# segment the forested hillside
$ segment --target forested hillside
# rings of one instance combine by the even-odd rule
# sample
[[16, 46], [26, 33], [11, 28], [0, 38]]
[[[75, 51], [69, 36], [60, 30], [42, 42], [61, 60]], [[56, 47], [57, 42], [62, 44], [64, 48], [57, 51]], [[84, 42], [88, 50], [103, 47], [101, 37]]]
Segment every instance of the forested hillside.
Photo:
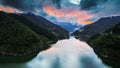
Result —
[[69, 37], [69, 35], [68, 31], [67, 31], [59, 26], [51, 22], [43, 17], [42, 17], [38, 15], [33, 14], [35, 13], [29, 12], [25, 14], [25, 13], [19, 15], [21, 16], [25, 18], [26, 18], [31, 21], [38, 26], [45, 29], [49, 31], [53, 34], [59, 39], [64, 39]]
[[15, 14], [9, 14], [10, 16], [19, 21], [23, 24], [30, 28], [32, 30], [36, 32], [37, 34], [42, 35], [52, 40], [57, 40], [57, 37], [51, 33], [51, 32], [47, 30], [47, 27], [46, 29], [41, 27], [28, 19], [23, 16]]
[[[12, 17], [7, 13], [1, 11], [0, 14], [0, 54], [3, 55], [9, 55], [20, 56], [24, 55], [29, 54], [36, 51], [37, 50], [41, 50], [46, 48], [50, 46], [47, 46], [52, 43], [57, 41], [55, 36], [53, 35], [49, 32], [44, 29], [40, 28], [38, 28], [38, 31], [39, 31], [40, 30], [44, 32], [39, 33], [39, 32], [37, 32], [37, 28], [36, 30], [33, 23], [32, 25], [32, 22], [25, 19], [21, 18], [21, 21], [18, 20]], [[30, 26], [31, 25], [33, 26]]]
[[120, 28], [120, 23], [115, 26], [109, 29], [102, 33], [96, 34], [96, 35], [91, 37], [88, 41], [88, 42], [94, 49], [97, 54], [99, 54], [99, 56], [101, 56], [103, 58], [104, 62], [108, 64], [113, 66], [115, 68], [119, 68], [120, 66], [120, 30], [119, 32]]
[[111, 16], [113, 17], [109, 17], [101, 18], [95, 22], [91, 24], [87, 25], [86, 25], [73, 33], [72, 35], [76, 36], [75, 37], [80, 39], [81, 40], [86, 41], [91, 37], [98, 33], [104, 32], [106, 30], [114, 26], [119, 22], [120, 22], [120, 16]]

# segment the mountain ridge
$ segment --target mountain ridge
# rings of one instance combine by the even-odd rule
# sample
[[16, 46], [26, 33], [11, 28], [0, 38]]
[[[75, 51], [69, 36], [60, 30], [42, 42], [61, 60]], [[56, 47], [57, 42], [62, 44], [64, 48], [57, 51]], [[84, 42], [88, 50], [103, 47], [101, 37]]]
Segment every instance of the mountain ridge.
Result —
[[81, 40], [86, 41], [92, 36], [98, 33], [101, 33], [110, 28], [117, 24], [119, 21], [120, 23], [120, 16], [115, 16], [111, 17], [108, 17], [102, 18], [98, 20], [92, 24], [87, 25], [81, 28], [73, 33], [71, 34], [77, 38], [79, 38]]
[[21, 14], [19, 15], [23, 16], [36, 24], [41, 27], [46, 29], [47, 27], [47, 30], [52, 32], [55, 36], [59, 37], [59, 39], [61, 39], [68, 38], [69, 34], [68, 31], [67, 31], [59, 26], [55, 24], [40, 16], [36, 15], [32, 13], [27, 13], [29, 14]]
[[[120, 21], [119, 23], [112, 27], [108, 29], [104, 32], [102, 33], [103, 34], [99, 33], [91, 37], [87, 42], [94, 50], [103, 61], [107, 64], [113, 67], [114, 68], [119, 68], [120, 66], [120, 53], [119, 55], [120, 51], [120, 30], [119, 32], [120, 28]], [[117, 63], [114, 63], [115, 62]]]
[[1, 31], [0, 36], [0, 55], [4, 56], [8, 55], [13, 56], [23, 56], [33, 53], [37, 51], [40, 51], [50, 47], [49, 44], [55, 43], [58, 40], [56, 36], [49, 31], [45, 29], [38, 26], [36, 28], [36, 24], [35, 24], [24, 17], [23, 16], [19, 16], [19, 14], [8, 13], [1, 11], [0, 12], [0, 33]]

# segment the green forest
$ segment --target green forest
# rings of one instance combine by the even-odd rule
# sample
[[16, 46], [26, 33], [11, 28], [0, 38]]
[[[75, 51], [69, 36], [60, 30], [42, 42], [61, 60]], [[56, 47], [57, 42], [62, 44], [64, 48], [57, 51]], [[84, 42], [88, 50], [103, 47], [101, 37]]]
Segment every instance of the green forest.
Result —
[[[88, 44], [92, 45], [91, 46], [92, 48], [93, 46], [93, 48], [98, 55], [99, 53], [99, 57], [100, 55], [104, 60], [104, 61], [110, 65], [116, 66], [115, 67], [115, 68], [119, 67], [120, 61], [119, 63], [120, 53], [120, 49], [119, 51], [120, 47], [120, 30], [119, 32], [120, 28], [120, 23], [115, 26], [109, 29], [102, 33], [97, 34], [89, 39]], [[114, 63], [115, 62], [117, 63]]]
[[15, 53], [20, 54], [26, 54], [32, 52], [30, 51], [34, 51], [38, 49], [44, 49], [49, 47], [48, 45], [57, 41], [57, 38], [51, 33], [44, 29], [39, 27], [39, 28], [34, 24], [30, 21], [26, 19], [21, 17], [22, 18], [18, 17], [22, 20], [21, 21], [13, 17], [9, 14], [4, 12], [0, 12], [0, 54], [3, 54], [1, 55], [5, 54], [5, 55], [10, 53], [17, 54]]

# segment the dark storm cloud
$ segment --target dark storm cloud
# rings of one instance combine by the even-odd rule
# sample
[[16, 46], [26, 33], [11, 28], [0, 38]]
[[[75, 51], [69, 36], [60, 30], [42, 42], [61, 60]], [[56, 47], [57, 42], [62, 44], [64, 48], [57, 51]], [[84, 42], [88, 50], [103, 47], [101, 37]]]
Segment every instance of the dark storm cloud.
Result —
[[80, 5], [81, 9], [86, 10], [88, 10], [96, 8], [97, 6], [98, 5], [102, 3], [104, 3], [108, 0], [81, 0]]
[[90, 13], [98, 15], [98, 17], [101, 17], [108, 16], [106, 17], [116, 15], [120, 15], [120, 0], [81, 0], [80, 5], [81, 10], [89, 11]]
[[[42, 8], [44, 5], [50, 3], [48, 4], [53, 4], [54, 6], [58, 8], [63, 8], [61, 6], [62, 2], [60, 2], [64, 0], [0, 0], [0, 4], [1, 3], [3, 4], [1, 5], [13, 7], [19, 9], [23, 11], [33, 11], [37, 8], [42, 9]], [[97, 8], [99, 8], [98, 5], [102, 5], [100, 4], [111, 7], [114, 6], [116, 6], [113, 8], [119, 8], [120, 4], [120, 0], [81, 0], [80, 4], [80, 8], [83, 10], [89, 10], [98, 9], [96, 11], [96, 12], [100, 10], [100, 9]], [[69, 2], [69, 0], [65, 0], [68, 2]], [[65, 6], [63, 7], [67, 7], [69, 6]], [[111, 4], [113, 6], [110, 6]], [[66, 2], [65, 4], [67, 4]]]
[[[99, 17], [116, 15], [120, 15], [120, 0], [81, 0], [79, 5], [77, 4], [72, 3], [70, 0], [0, 0], [0, 5], [2, 5], [4, 7], [8, 6], [19, 10], [23, 12], [30, 11], [31, 11], [39, 15], [44, 16], [49, 16], [49, 12], [48, 14], [46, 10], [45, 12], [43, 8], [47, 6], [52, 6], [50, 7], [55, 9], [52, 9], [52, 11], [57, 10], [54, 12], [60, 11], [60, 13], [64, 13], [65, 12], [66, 14], [70, 14], [68, 13], [71, 12], [74, 14], [75, 13], [77, 12], [73, 10], [77, 10], [79, 12], [78, 15], [82, 13], [79, 11], [83, 11], [82, 10], [86, 12], [87, 13], [88, 11], [88, 13], [96, 15], [97, 16], [89, 20], [94, 20]], [[55, 17], [57, 16], [55, 13]], [[71, 15], [73, 16], [75, 15]]]
[[21, 10], [24, 11], [31, 10], [29, 11], [34, 10], [35, 4], [34, 6], [34, 1], [32, 0], [1, 0], [3, 5], [6, 6], [8, 6], [16, 8]]
[[82, 0], [80, 3], [81, 9], [88, 9], [92, 8], [97, 5], [97, 0]]
[[102, 10], [98, 12], [102, 15], [108, 16], [111, 15], [120, 15], [120, 0], [108, 0], [105, 4], [98, 7], [99, 8]]
[[5, 6], [9, 6], [23, 11], [35, 11], [36, 7], [38, 9], [42, 9], [42, 7], [46, 4], [50, 3], [50, 5], [52, 1], [52, 4], [58, 8], [62, 7], [60, 5], [61, 0], [48, 0], [50, 1], [46, 0], [0, 0], [0, 3]]
[[57, 8], [61, 8], [61, 0], [52, 0], [53, 3]]

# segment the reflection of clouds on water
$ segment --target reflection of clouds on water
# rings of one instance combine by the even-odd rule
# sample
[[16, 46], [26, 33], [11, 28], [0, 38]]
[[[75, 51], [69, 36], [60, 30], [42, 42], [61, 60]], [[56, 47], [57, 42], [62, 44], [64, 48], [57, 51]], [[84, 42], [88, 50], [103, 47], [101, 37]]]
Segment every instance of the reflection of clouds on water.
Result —
[[87, 56], [83, 57], [80, 59], [81, 65], [82, 63], [81, 68], [107, 68], [109, 67], [105, 67], [102, 63], [97, 57], [94, 57], [90, 56], [92, 57]]
[[74, 38], [69, 38], [71, 39], [62, 40], [57, 42], [56, 44], [52, 45], [53, 46], [49, 49], [45, 51], [39, 53], [37, 57], [30, 62], [28, 63], [28, 67], [31, 68], [108, 68], [104, 66], [106, 65], [103, 65], [101, 61], [96, 55], [93, 50], [89, 45], [84, 42], [78, 40]]

